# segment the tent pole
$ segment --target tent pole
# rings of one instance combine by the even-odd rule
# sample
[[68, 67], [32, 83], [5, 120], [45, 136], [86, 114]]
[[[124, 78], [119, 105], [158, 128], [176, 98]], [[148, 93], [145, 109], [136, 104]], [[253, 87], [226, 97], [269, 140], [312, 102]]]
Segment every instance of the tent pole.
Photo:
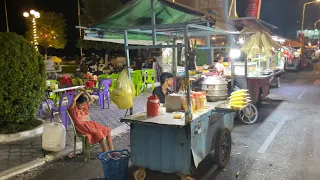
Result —
[[[126, 29], [124, 32], [124, 39], [125, 53], [126, 59], [127, 71], [129, 79], [131, 79], [131, 77], [130, 72], [131, 74], [130, 65], [129, 53], [128, 44], [128, 32]], [[131, 107], [130, 110], [130, 115], [134, 114], [133, 113], [133, 107]]]
[[[205, 64], [211, 65], [212, 63], [212, 49], [209, 49], [210, 46], [211, 48], [211, 41], [210, 37], [211, 39], [210, 35], [208, 36], [207, 37], [207, 49], [208, 47], [207, 52], [207, 63]], [[208, 22], [207, 21], [207, 26], [210, 27], [210, 23]]]
[[187, 55], [188, 55], [189, 48], [190, 44], [189, 46], [190, 41], [189, 43], [188, 32], [188, 26], [185, 26], [184, 29], [184, 33], [185, 49], [185, 75], [186, 91], [186, 95], [188, 107], [191, 107], [190, 91], [189, 76], [189, 64]]
[[152, 20], [151, 18], [152, 22], [152, 38], [153, 36], [152, 40], [154, 47], [156, 44], [156, 20], [155, 13], [154, 4], [154, 0], [150, 0], [151, 4], [151, 8], [152, 12], [151, 16]]
[[[174, 47], [173, 50], [172, 56], [173, 54], [172, 61], [172, 72], [174, 77], [174, 81], [173, 90], [175, 92], [177, 92], [177, 48], [178, 47]], [[176, 45], [177, 45], [176, 39], [175, 37], [173, 41], [174, 45], [175, 46]]]

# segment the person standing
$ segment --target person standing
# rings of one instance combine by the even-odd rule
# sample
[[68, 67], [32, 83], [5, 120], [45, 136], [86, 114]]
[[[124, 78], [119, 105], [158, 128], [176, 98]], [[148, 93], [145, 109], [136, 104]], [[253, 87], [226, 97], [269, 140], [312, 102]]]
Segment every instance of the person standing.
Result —
[[216, 70], [221, 76], [223, 73], [225, 68], [223, 64], [224, 60], [224, 57], [221, 55], [218, 56], [218, 61], [215, 65]]

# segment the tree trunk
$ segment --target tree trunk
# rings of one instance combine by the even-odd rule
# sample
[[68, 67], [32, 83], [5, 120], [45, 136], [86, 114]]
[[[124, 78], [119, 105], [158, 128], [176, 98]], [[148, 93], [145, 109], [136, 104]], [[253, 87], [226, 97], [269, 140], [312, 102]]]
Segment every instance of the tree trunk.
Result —
[[43, 47], [45, 48], [45, 60], [47, 60], [47, 53], [48, 47], [47, 46]]

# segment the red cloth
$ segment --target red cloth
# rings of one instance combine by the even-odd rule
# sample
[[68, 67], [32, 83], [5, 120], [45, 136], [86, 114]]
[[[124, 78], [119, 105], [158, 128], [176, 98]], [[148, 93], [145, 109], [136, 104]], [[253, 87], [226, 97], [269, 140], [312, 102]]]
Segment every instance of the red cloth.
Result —
[[81, 111], [76, 105], [74, 108], [68, 110], [73, 120], [76, 127], [76, 129], [79, 134], [86, 135], [90, 144], [96, 144], [104, 138], [106, 138], [108, 134], [109, 134], [111, 130], [107, 127], [97, 123], [91, 120], [87, 120], [89, 119], [89, 107], [88, 103], [86, 103]]

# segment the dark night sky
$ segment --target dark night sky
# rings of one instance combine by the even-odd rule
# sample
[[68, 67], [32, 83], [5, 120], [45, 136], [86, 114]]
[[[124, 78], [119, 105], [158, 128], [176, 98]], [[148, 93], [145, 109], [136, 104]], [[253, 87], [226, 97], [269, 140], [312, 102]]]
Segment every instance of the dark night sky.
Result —
[[[25, 25], [25, 20], [22, 15], [23, 12], [31, 9], [57, 12], [62, 13], [67, 21], [67, 31], [68, 43], [65, 50], [60, 51], [59, 55], [63, 54], [67, 56], [74, 56], [80, 52], [76, 47], [76, 41], [78, 34], [75, 28], [77, 24], [77, 0], [56, 0], [52, 1], [48, 0], [7, 0], [7, 3], [10, 31], [23, 35], [26, 30]], [[295, 31], [301, 27], [301, 16], [303, 3], [311, 1], [312, 0], [262, 0], [261, 19], [271, 24], [278, 26], [279, 28], [276, 33], [286, 37], [295, 38]], [[313, 4], [307, 6], [305, 21], [305, 28], [313, 29], [313, 23], [320, 18], [320, 5]], [[5, 31], [5, 17], [3, 0], [0, 0], [0, 31]], [[246, 0], [238, 0], [238, 12], [239, 16], [243, 16], [244, 14]]]

